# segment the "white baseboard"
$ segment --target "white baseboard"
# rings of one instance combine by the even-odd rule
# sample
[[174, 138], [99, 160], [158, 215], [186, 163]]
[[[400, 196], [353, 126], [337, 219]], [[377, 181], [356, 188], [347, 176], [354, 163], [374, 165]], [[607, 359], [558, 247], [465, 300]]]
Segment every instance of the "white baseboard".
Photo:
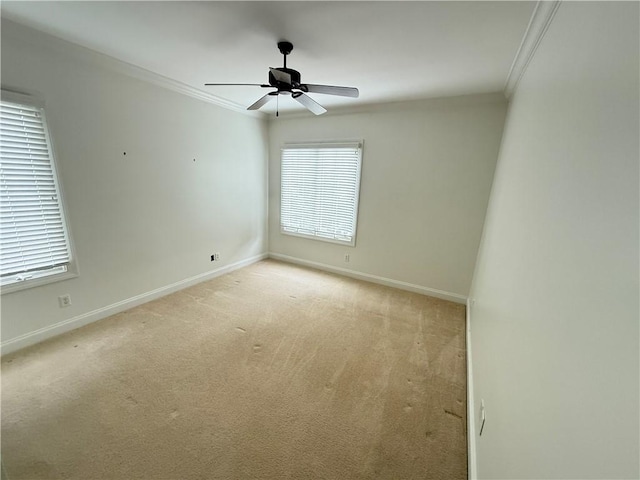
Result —
[[267, 258], [269, 254], [263, 253], [208, 272], [191, 277], [180, 281], [127, 299], [86, 313], [71, 318], [0, 343], [0, 351], [2, 355], [7, 354], [77, 328], [137, 306], [205, 281], [215, 278]]
[[467, 370], [467, 432], [468, 454], [468, 480], [474, 480], [478, 478], [477, 473], [475, 421], [475, 410], [473, 381], [472, 358], [471, 335], [471, 323], [472, 299], [468, 299], [466, 311], [466, 348]]
[[321, 270], [375, 283], [438, 298], [461, 304], [466, 304], [467, 297], [462, 295], [422, 286], [365, 273], [311, 261], [276, 253], [270, 252], [268, 257], [278, 260], [286, 262], [314, 268]]

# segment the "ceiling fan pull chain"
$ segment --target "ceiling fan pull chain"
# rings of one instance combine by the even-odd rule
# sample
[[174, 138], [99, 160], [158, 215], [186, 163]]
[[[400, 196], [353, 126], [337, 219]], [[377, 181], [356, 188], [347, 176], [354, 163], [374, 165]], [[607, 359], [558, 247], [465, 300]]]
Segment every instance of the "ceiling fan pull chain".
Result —
[[279, 95], [277, 95], [276, 98], [276, 117], [280, 116], [279, 115]]

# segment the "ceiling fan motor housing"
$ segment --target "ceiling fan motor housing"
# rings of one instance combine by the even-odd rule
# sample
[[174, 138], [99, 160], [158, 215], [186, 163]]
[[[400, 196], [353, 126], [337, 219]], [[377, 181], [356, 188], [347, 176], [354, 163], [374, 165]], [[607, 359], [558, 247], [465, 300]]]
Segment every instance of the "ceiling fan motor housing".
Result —
[[277, 80], [271, 71], [269, 73], [269, 84], [275, 87], [280, 91], [290, 92], [292, 88], [296, 88], [300, 85], [301, 77], [300, 73], [298, 71], [288, 68], [281, 68], [274, 69], [281, 72], [289, 74], [291, 79], [291, 83], [289, 83]]

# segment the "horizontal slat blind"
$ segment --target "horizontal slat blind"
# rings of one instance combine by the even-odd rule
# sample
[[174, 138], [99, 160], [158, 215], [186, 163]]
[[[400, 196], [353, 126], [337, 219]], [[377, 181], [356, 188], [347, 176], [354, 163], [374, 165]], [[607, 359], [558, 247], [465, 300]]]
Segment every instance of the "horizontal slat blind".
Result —
[[4, 101], [0, 102], [0, 272], [3, 284], [28, 278], [29, 274], [50, 270], [62, 272], [70, 260], [70, 252], [66, 230], [61, 210], [59, 194], [52, 162], [43, 111], [38, 107]]
[[281, 232], [306, 236], [353, 245], [355, 240], [361, 163], [361, 148], [359, 144], [347, 144], [343, 145], [287, 145], [282, 149], [281, 168]]

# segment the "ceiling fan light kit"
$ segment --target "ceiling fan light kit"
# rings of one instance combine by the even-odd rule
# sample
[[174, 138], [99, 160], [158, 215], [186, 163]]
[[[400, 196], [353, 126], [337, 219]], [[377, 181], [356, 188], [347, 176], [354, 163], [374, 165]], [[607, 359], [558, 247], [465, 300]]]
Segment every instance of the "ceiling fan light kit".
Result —
[[[287, 57], [293, 49], [292, 43], [285, 41], [280, 41], [277, 45], [279, 50], [284, 57], [283, 67], [275, 68], [269, 68], [269, 84], [240, 84], [218, 83], [206, 83], [205, 86], [257, 86], [263, 88], [275, 88], [275, 90], [266, 94], [246, 109], [249, 110], [257, 110], [279, 95], [288, 95], [316, 115], [320, 115], [328, 111], [305, 93], [316, 93], [341, 96], [354, 98], [358, 98], [359, 94], [358, 88], [329, 85], [305, 84], [301, 82], [300, 72], [287, 67]], [[278, 110], [275, 115], [278, 116]]]

